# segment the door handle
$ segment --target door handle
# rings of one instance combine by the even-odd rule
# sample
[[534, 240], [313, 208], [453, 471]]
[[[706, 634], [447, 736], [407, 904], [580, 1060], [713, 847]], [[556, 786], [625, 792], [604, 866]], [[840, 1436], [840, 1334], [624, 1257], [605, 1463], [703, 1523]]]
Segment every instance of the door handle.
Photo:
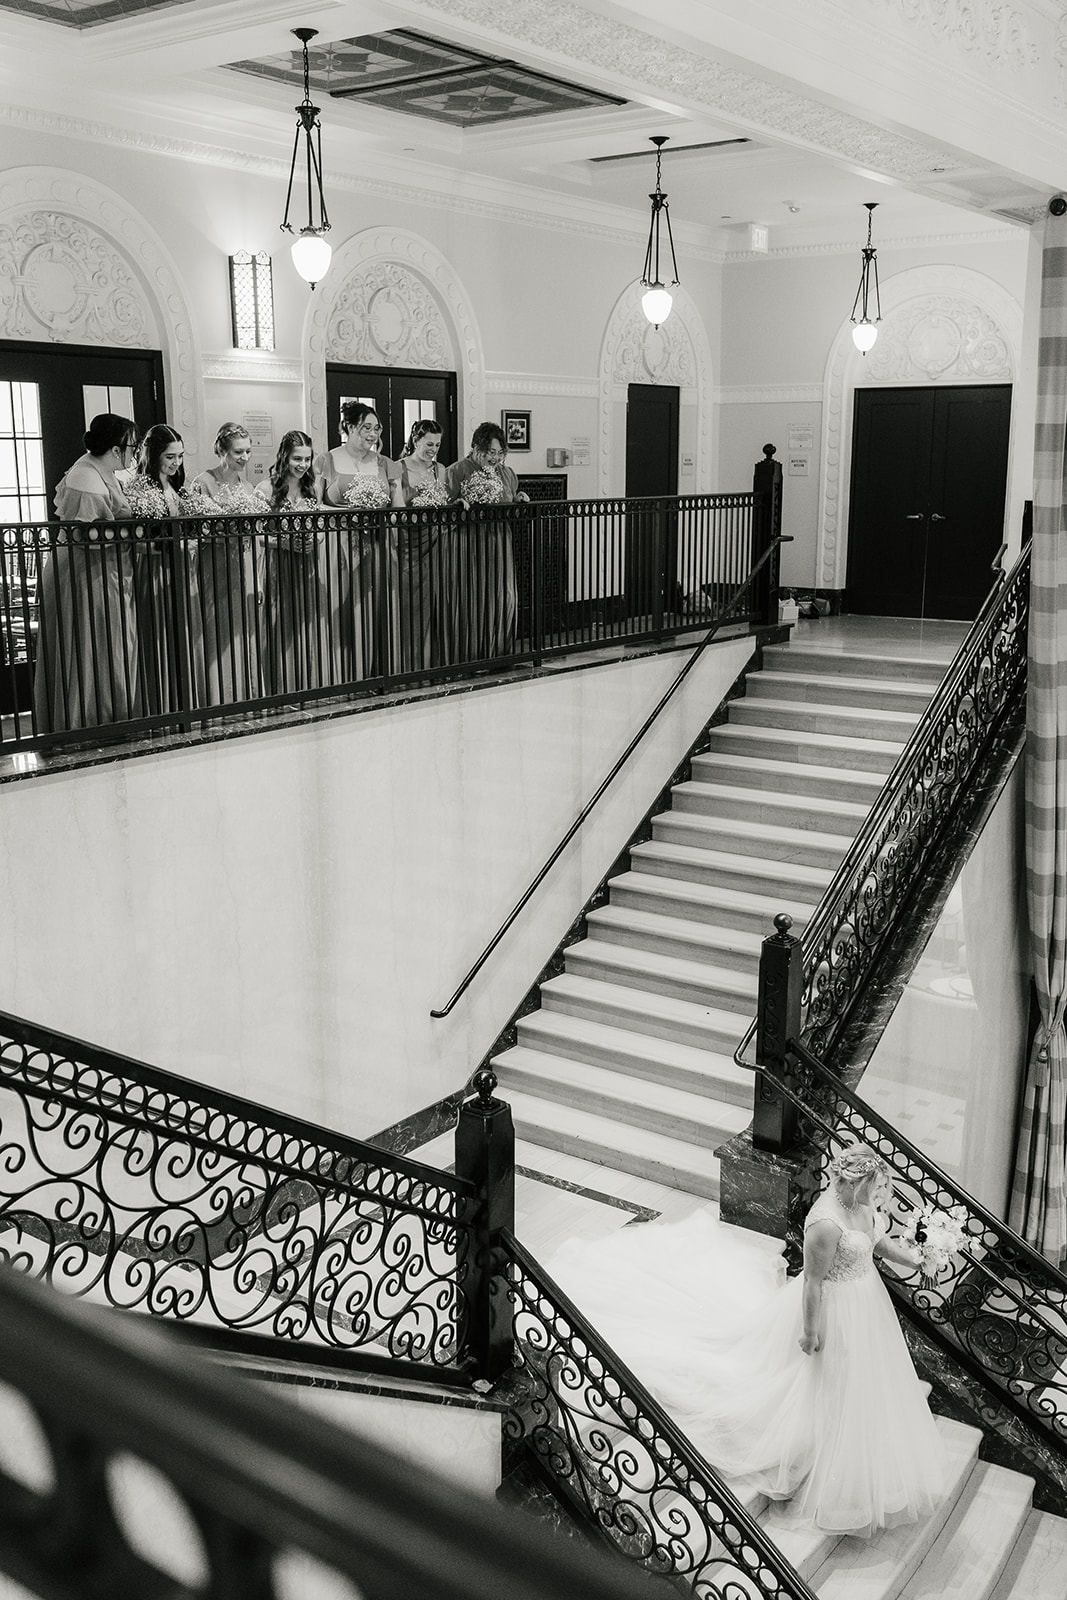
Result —
[[915, 513], [906, 515], [905, 520], [915, 520], [919, 521], [924, 520], [925, 514], [919, 513]]
[[937, 513], [931, 513], [930, 518], [931, 522], [942, 522], [946, 520], [944, 515]]

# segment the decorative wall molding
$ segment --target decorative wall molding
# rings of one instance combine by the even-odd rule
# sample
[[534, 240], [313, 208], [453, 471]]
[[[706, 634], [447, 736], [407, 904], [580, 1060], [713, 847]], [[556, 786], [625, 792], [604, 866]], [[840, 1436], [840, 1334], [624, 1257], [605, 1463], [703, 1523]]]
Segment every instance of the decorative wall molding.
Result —
[[303, 366], [299, 360], [276, 356], [268, 352], [261, 353], [237, 351], [204, 354], [202, 362], [203, 379], [268, 383], [289, 383], [302, 384], [304, 380]]
[[430, 242], [405, 229], [377, 227], [354, 235], [335, 251], [328, 277], [312, 294], [304, 326], [307, 425], [313, 439], [327, 436], [325, 363], [333, 359], [361, 364], [430, 366], [457, 372], [459, 412], [457, 424], [461, 441], [485, 412], [485, 360], [472, 304], [461, 281], [450, 264]]
[[767, 384], [763, 385], [741, 385], [720, 387], [713, 394], [714, 403], [722, 405], [738, 404], [821, 403], [823, 398], [823, 387], [819, 384]]
[[966, 54], [979, 55], [990, 65], [1018, 70], [1036, 65], [1041, 56], [1022, 13], [1004, 0], [878, 0], [882, 6], [887, 6], [907, 22], [916, 24], [933, 38], [947, 41]]
[[[879, 250], [902, 250], [953, 247], [963, 245], [1012, 242], [1024, 237], [1020, 228], [1005, 222], [997, 222], [982, 230], [964, 233], [881, 237], [877, 241]], [[866, 240], [858, 234], [853, 240], [815, 241], [771, 248], [763, 253], [749, 250], [725, 250], [723, 260], [727, 263], [858, 254]], [[1021, 223], [1025, 213], [1033, 220], [1045, 214], [1045, 202], [1032, 208], [1021, 208], [1018, 214]]]
[[486, 393], [519, 394], [529, 396], [538, 396], [572, 398], [597, 398], [601, 388], [596, 380], [527, 373], [491, 372], [486, 374]]
[[899, 135], [829, 105], [818, 103], [776, 81], [761, 79], [680, 46], [676, 41], [625, 23], [614, 13], [601, 15], [570, 0], [530, 0], [503, 13], [497, 0], [412, 0], [412, 4], [517, 40], [558, 57], [562, 43], [568, 58], [612, 79], [663, 92], [673, 104], [682, 99], [749, 126], [757, 125], [791, 142], [801, 142], [887, 175], [910, 179], [938, 168], [942, 173], [960, 170], [965, 164], [954, 152]]
[[961, 266], [929, 266], [906, 270], [883, 281], [881, 288], [883, 319], [877, 343], [866, 359], [854, 349], [849, 321], [842, 322], [831, 350], [824, 379], [821, 517], [816, 566], [818, 585], [825, 587], [845, 587], [849, 500], [847, 467], [852, 455], [853, 397], [855, 386], [1013, 382], [1019, 369], [1023, 327], [1023, 308], [1003, 287], [980, 272]]
[[[527, 227], [628, 245], [647, 236], [647, 211], [634, 210], [632, 223], [622, 209], [600, 204], [585, 197], [570, 210], [567, 196], [531, 189], [526, 205], [514, 204], [515, 188], [497, 179], [466, 177], [467, 193], [452, 187], [445, 196], [426, 179], [413, 177], [400, 163], [391, 163], [387, 172], [376, 176], [347, 169], [325, 171], [324, 184], [329, 192], [337, 190], [392, 199], [401, 191], [405, 202], [455, 214], [510, 221]], [[184, 139], [14, 106], [0, 105], [0, 123], [155, 155], [160, 154], [200, 164], [280, 178], [284, 185], [290, 169], [289, 155], [263, 154], [226, 146]], [[692, 260], [719, 263], [723, 258], [722, 247], [694, 235], [695, 227], [684, 222], [676, 228], [676, 244], [681, 255]], [[700, 228], [699, 233], [709, 234], [715, 230]]]
[[624, 413], [628, 383], [661, 383], [679, 387], [681, 407], [695, 409], [695, 426], [689, 431], [683, 416], [680, 428], [680, 438], [695, 437], [696, 484], [707, 486], [712, 482], [712, 442], [711, 407], [707, 402], [712, 390], [712, 363], [710, 343], [697, 307], [683, 288], [673, 287], [674, 303], [669, 319], [657, 329], [647, 322], [641, 306], [642, 285], [634, 280], [616, 301], [605, 328], [599, 361], [598, 495], [621, 494], [623, 485], [612, 482], [612, 467], [624, 462], [625, 454], [616, 436], [618, 420]]
[[8, 338], [82, 343], [162, 351], [169, 418], [181, 432], [190, 458], [198, 456], [202, 432], [199, 364], [194, 325], [187, 298], [168, 251], [149, 224], [121, 195], [83, 174], [56, 167], [20, 167], [0, 173], [0, 325]]

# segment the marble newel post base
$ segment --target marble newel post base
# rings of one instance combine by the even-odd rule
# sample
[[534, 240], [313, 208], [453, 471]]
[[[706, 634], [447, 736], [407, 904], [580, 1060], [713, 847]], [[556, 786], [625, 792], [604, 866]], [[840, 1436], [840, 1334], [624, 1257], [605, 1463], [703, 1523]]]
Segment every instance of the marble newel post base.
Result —
[[784, 1155], [755, 1149], [748, 1129], [714, 1151], [720, 1162], [720, 1220], [786, 1240], [786, 1263], [791, 1273], [799, 1270], [802, 1260], [804, 1219], [820, 1185], [819, 1170], [820, 1152], [804, 1144]]

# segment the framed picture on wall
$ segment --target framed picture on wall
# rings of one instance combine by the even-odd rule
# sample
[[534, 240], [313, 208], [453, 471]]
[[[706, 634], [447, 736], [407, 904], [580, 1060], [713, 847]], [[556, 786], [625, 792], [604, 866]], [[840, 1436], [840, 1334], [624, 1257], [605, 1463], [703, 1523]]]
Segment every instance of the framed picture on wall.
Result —
[[530, 435], [531, 412], [527, 411], [504, 410], [501, 414], [501, 423], [508, 451], [527, 451], [531, 450]]

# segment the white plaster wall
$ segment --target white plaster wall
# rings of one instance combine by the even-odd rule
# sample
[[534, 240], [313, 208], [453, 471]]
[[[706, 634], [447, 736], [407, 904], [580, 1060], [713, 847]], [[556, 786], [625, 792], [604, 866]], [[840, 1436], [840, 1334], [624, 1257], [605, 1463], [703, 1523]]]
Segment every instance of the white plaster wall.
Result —
[[359, 1136], [369, 1135], [462, 1086], [750, 653], [747, 639], [711, 648], [642, 749], [449, 1020], [431, 1021], [429, 1009], [442, 1004], [683, 662], [677, 652], [447, 697], [0, 786], [0, 1008]]
[[[721, 367], [719, 372], [718, 489], [734, 488], [745, 481], [765, 442], [774, 442], [786, 470], [782, 528], [796, 540], [782, 552], [783, 584], [798, 586], [826, 581], [817, 577], [824, 487], [821, 478], [824, 381], [829, 355], [849, 316], [859, 276], [859, 250], [854, 253], [756, 258], [727, 264], [723, 270]], [[916, 267], [964, 267], [981, 274], [1023, 306], [1027, 299], [1029, 235], [1021, 229], [1017, 239], [969, 244], [885, 245], [878, 250], [884, 301], [891, 279]], [[1020, 394], [1013, 427], [1011, 509], [1014, 520], [1029, 490], [1027, 418], [1032, 417], [1026, 386], [1032, 382], [1032, 364], [1024, 351], [1018, 351]], [[791, 424], [812, 426], [815, 434], [807, 478], [787, 475], [788, 433]]]

